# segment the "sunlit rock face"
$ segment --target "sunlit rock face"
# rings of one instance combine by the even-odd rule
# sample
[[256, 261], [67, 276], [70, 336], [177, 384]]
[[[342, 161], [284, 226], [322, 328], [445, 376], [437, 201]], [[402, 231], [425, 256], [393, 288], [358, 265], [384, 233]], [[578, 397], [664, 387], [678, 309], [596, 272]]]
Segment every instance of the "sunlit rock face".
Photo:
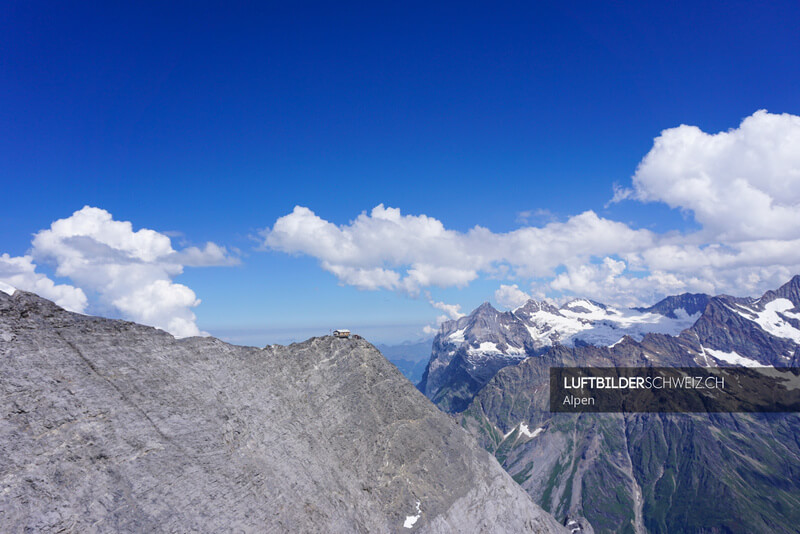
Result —
[[0, 396], [4, 415], [0, 423], [0, 507], [4, 531], [192, 532], [558, 532], [562, 530], [451, 417], [439, 411], [366, 341], [323, 337], [288, 346], [237, 347], [206, 336], [177, 340], [168, 333], [141, 325], [74, 314], [32, 294], [0, 292]]

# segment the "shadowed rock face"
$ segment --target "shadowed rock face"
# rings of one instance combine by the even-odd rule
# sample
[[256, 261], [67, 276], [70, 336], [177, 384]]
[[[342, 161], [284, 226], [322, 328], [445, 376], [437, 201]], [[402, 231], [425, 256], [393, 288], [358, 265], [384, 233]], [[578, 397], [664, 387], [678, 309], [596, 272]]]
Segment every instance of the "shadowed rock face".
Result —
[[431, 532], [560, 532], [564, 529], [537, 505], [449, 416], [439, 411], [366, 341], [324, 337], [285, 347], [252, 348], [233, 346], [212, 338], [177, 340], [163, 332], [136, 324], [68, 313], [48, 301], [22, 291], [10, 296], [0, 291], [0, 523], [5, 531], [102, 531]]

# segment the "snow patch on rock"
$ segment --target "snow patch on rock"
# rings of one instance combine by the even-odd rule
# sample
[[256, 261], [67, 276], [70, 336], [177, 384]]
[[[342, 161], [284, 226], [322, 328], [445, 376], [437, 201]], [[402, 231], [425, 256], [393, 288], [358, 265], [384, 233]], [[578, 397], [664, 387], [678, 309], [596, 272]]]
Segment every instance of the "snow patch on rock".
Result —
[[762, 311], [757, 311], [744, 306], [739, 306], [740, 310], [735, 310], [738, 314], [747, 319], [756, 323], [765, 331], [774, 336], [792, 340], [796, 343], [800, 343], [800, 331], [791, 324], [786, 318], [800, 320], [800, 314], [796, 313], [790, 312], [795, 306], [790, 300], [783, 298], [778, 298], [766, 304]]
[[640, 341], [648, 333], [657, 333], [675, 335], [692, 326], [699, 319], [700, 313], [689, 315], [682, 309], [675, 310], [676, 319], [652, 312], [639, 312], [635, 310], [620, 310], [615, 308], [599, 306], [587, 300], [570, 302], [555, 313], [545, 310], [540, 310], [530, 314], [526, 327], [535, 344], [547, 346], [557, 342], [567, 346], [572, 346], [578, 341], [600, 346], [612, 346], [617, 343], [626, 335]]
[[519, 424], [520, 432], [530, 438], [533, 438], [540, 434], [543, 430], [543, 427], [536, 428], [532, 433], [528, 427], [525, 423]]
[[416, 501], [416, 510], [417, 514], [412, 516], [413, 515], [406, 516], [403, 526], [409, 529], [413, 528], [414, 525], [421, 516], [420, 505], [420, 501]]
[[723, 361], [732, 365], [736, 365], [746, 367], [766, 367], [766, 365], [752, 359], [740, 355], [734, 351], [728, 352], [720, 350], [702, 347], [704, 352], [719, 361]]
[[9, 296], [13, 296], [16, 291], [16, 288], [4, 282], [0, 281], [0, 291], [2, 291], [9, 295]]
[[465, 343], [465, 336], [464, 338], [465, 331], [465, 327], [452, 333], [448, 337], [448, 341], [455, 343]]

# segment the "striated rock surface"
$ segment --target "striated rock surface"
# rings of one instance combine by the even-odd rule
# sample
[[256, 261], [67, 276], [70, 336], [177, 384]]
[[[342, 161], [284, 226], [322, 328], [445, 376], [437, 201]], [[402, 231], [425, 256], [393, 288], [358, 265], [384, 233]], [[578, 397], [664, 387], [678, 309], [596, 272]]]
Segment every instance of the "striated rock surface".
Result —
[[284, 347], [253, 348], [233, 346], [212, 338], [175, 339], [168, 334], [142, 325], [72, 314], [33, 294], [17, 291], [11, 296], [0, 292], [0, 520], [4, 532], [42, 531], [109, 532], [557, 532], [567, 531], [537, 505], [451, 417], [439, 411], [366, 341], [323, 337]]

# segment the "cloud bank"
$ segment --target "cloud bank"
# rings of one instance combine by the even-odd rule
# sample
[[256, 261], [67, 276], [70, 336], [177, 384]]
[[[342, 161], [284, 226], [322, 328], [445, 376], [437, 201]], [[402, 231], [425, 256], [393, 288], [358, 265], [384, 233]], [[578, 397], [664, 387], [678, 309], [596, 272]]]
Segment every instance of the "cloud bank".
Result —
[[508, 270], [512, 277], [535, 277], [552, 276], [556, 268], [571, 260], [618, 253], [622, 242], [632, 251], [651, 245], [654, 237], [649, 231], [632, 229], [623, 224], [599, 217], [592, 210], [573, 217], [564, 222], [552, 222], [543, 227], [526, 227], [507, 233], [498, 234], [478, 226], [465, 233], [449, 230], [437, 219], [423, 215], [403, 215], [398, 208], [387, 208], [380, 204], [371, 210], [370, 214], [363, 213], [348, 225], [337, 226], [320, 218], [306, 207], [296, 206], [292, 213], [278, 219], [273, 227], [262, 231], [265, 245], [271, 249], [293, 254], [305, 254], [319, 259], [323, 268], [337, 276], [342, 283], [364, 289], [382, 289], [401, 290], [416, 296], [425, 287], [463, 287], [478, 277], [480, 273], [495, 274]]
[[[201, 302], [189, 287], [173, 282], [173, 278], [182, 273], [185, 266], [233, 265], [239, 261], [230, 256], [225, 248], [209, 242], [203, 248], [193, 247], [175, 251], [168, 236], [150, 229], [133, 230], [131, 222], [114, 220], [110, 213], [102, 209], [87, 206], [68, 217], [53, 222], [50, 227], [35, 234], [29, 255], [14, 258], [4, 254], [0, 259], [0, 280], [19, 289], [32, 291], [73, 311], [84, 312], [88, 304], [86, 293], [97, 296], [99, 305], [113, 308], [127, 319], [164, 329], [179, 338], [203, 334], [196, 325], [196, 317], [192, 310]], [[45, 275], [36, 273], [34, 261], [53, 265], [56, 276], [70, 279], [75, 285], [57, 285]]]
[[[337, 225], [318, 217], [310, 208], [299, 206], [261, 232], [265, 248], [314, 257], [343, 284], [369, 290], [386, 289], [416, 295], [426, 287], [463, 287], [483, 275], [527, 284], [536, 295], [573, 294], [622, 305], [646, 304], [666, 295], [688, 291], [714, 293], [754, 294], [783, 282], [800, 271], [800, 116], [771, 114], [762, 110], [743, 120], [739, 127], [712, 135], [686, 124], [663, 131], [636, 169], [630, 188], [615, 187], [612, 201], [662, 202], [691, 216], [701, 227], [697, 232], [659, 234], [605, 218], [592, 211], [540, 226], [524, 226], [508, 233], [496, 233], [478, 225], [465, 233], [449, 229], [439, 220], [425, 215], [410, 215], [381, 204], [347, 224]], [[517, 306], [527, 293], [514, 284], [503, 284], [494, 297], [506, 307]]]

